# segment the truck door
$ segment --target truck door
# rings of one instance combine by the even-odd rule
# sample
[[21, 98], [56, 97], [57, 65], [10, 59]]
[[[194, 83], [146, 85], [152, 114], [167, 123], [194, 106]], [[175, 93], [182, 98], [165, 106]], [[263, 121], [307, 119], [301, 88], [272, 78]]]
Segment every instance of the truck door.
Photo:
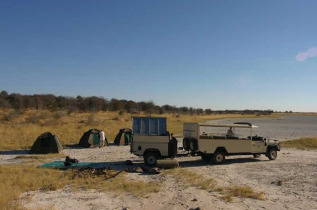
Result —
[[265, 147], [264, 143], [265, 145], [264, 141], [259, 139], [260, 140], [252, 140], [252, 153], [261, 153], [265, 151]]

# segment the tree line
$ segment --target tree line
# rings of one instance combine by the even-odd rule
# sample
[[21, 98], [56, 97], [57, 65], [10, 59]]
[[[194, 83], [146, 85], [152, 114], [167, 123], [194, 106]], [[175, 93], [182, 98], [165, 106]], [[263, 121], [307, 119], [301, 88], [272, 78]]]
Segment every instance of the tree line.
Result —
[[8, 91], [1, 91], [0, 96], [0, 108], [11, 108], [16, 110], [35, 109], [39, 110], [43, 109], [55, 111], [58, 110], [65, 110], [71, 113], [76, 111], [85, 112], [110, 111], [117, 111], [131, 113], [139, 113], [141, 112], [157, 114], [171, 113], [190, 114], [230, 114], [254, 114], [265, 115], [273, 113], [273, 110], [217, 110], [196, 108], [183, 106], [179, 107], [168, 105], [158, 106], [152, 101], [147, 101], [136, 102], [132, 100], [116, 99], [114, 98], [110, 100], [102, 97], [90, 96], [92, 97], [81, 97], [83, 96], [72, 97], [56, 96], [52, 94], [42, 94], [26, 95], [15, 93], [8, 94]]

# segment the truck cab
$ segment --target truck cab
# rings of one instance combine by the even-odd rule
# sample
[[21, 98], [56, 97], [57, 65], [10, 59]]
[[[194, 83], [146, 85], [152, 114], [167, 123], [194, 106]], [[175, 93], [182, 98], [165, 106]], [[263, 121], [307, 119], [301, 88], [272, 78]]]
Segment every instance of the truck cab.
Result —
[[[184, 123], [183, 132], [184, 137], [183, 144], [184, 149], [191, 152], [192, 154], [196, 154], [201, 156], [203, 160], [209, 161], [210, 160], [216, 163], [221, 163], [225, 160], [225, 156], [234, 155], [253, 155], [254, 157], [258, 157], [262, 154], [266, 155], [271, 160], [275, 160], [277, 156], [277, 151], [280, 151], [279, 140], [269, 140], [263, 137], [253, 136], [252, 129], [256, 128], [258, 127], [246, 122], [239, 122], [232, 124], [219, 124], [197, 123]], [[243, 136], [237, 135], [235, 131], [238, 129], [249, 129], [249, 136]], [[219, 134], [219, 128], [224, 128], [223, 132]]]
[[133, 137], [131, 143], [131, 153], [138, 156], [144, 156], [144, 163], [151, 165], [155, 165], [158, 159], [168, 158], [172, 158], [176, 156], [177, 152], [177, 140], [171, 136], [167, 130], [166, 118], [154, 117], [133, 117], [133, 126], [132, 133]]

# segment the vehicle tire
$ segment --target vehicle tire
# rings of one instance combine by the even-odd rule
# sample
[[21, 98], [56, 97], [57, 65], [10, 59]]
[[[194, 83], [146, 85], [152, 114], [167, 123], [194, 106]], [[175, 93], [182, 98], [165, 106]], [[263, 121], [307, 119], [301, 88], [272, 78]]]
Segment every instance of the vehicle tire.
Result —
[[211, 155], [206, 154], [202, 154], [201, 157], [203, 161], [210, 161], [211, 159]]
[[189, 151], [190, 145], [190, 140], [186, 138], [184, 138], [183, 141], [183, 148], [185, 151]]
[[271, 148], [268, 150], [268, 154], [267, 155], [270, 160], [275, 160], [277, 157], [277, 149], [275, 148]]
[[253, 154], [254, 158], [259, 158], [261, 155], [262, 154]]
[[145, 154], [144, 157], [144, 162], [149, 165], [156, 165], [158, 157], [158, 154], [153, 152], [149, 152]]
[[220, 164], [224, 162], [225, 158], [225, 154], [222, 152], [215, 152], [212, 159], [214, 160], [212, 161], [216, 164]]

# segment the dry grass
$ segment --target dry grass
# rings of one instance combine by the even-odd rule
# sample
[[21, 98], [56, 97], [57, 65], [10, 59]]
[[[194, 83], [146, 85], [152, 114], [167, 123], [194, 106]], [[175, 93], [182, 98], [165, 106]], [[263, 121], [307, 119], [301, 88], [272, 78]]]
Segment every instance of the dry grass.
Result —
[[102, 191], [110, 191], [115, 193], [115, 195], [119, 195], [123, 193], [128, 193], [135, 196], [144, 196], [150, 193], [159, 191], [160, 188], [157, 182], [149, 182], [129, 180], [126, 178], [126, 174], [123, 172], [113, 178], [109, 178], [114, 174], [118, 173], [117, 171], [109, 170], [106, 171], [106, 176], [100, 176], [89, 173], [79, 173], [75, 170], [63, 171], [51, 169], [36, 168], [35, 166], [25, 165], [0, 165], [0, 182], [2, 183], [0, 186], [0, 205], [1, 209], [19, 209], [20, 205], [18, 201], [19, 196], [24, 192], [40, 190], [45, 191], [50, 191], [62, 188], [68, 185], [76, 189], [82, 190], [95, 189]]
[[285, 148], [289, 148], [306, 149], [317, 149], [317, 137], [308, 137], [306, 138], [302, 138], [294, 140], [282, 141], [281, 143], [281, 147]]
[[[54, 133], [63, 144], [74, 144], [78, 143], [83, 133], [92, 128], [103, 129], [109, 142], [113, 142], [116, 135], [120, 129], [125, 127], [132, 128], [132, 116], [147, 116], [143, 114], [138, 115], [125, 113], [113, 112], [81, 113], [74, 113], [68, 116], [66, 112], [52, 112], [45, 110], [28, 110], [23, 113], [17, 112], [10, 110], [0, 110], [0, 118], [1, 122], [0, 127], [0, 149], [4, 150], [17, 149], [29, 149], [40, 134], [47, 131]], [[183, 122], [205, 122], [209, 120], [214, 120], [228, 118], [253, 118], [259, 116], [253, 115], [225, 114], [221, 115], [182, 115], [165, 114], [161, 115], [151, 115], [154, 116], [166, 117], [168, 129], [171, 133], [178, 135], [182, 135]], [[272, 117], [277, 115], [264, 116], [267, 117]]]
[[[131, 127], [132, 123], [131, 115], [120, 116], [118, 120], [113, 119], [118, 116], [117, 112], [84, 113], [78, 113], [70, 115], [71, 116], [65, 115], [56, 120], [56, 116], [59, 112], [29, 110], [21, 115], [18, 115], [10, 119], [10, 121], [2, 121], [0, 125], [0, 139], [2, 140], [0, 144], [0, 149], [4, 150], [17, 149], [29, 149], [40, 134], [44, 132], [49, 131], [55, 134], [61, 142], [63, 144], [74, 144], [78, 143], [83, 133], [92, 128], [103, 129], [109, 142], [112, 142], [120, 128], [127, 127]], [[4, 112], [0, 112], [0, 120], [2, 115], [6, 115]]]
[[28, 191], [39, 190], [37, 189], [46, 190], [55, 190], [65, 186], [64, 180], [60, 179], [62, 172], [55, 170], [41, 169], [37, 169], [33, 166], [19, 165], [0, 165], [0, 180], [1, 184], [0, 191], [0, 205], [5, 209], [19, 209], [19, 204], [13, 201], [17, 200], [22, 193]]
[[206, 190], [211, 191], [217, 191], [216, 181], [215, 180], [210, 178], [208, 179], [202, 178], [202, 176], [188, 170], [184, 169], [173, 169], [171, 170], [164, 170], [165, 173], [170, 173], [179, 181], [183, 183], [188, 187], [191, 186]]
[[234, 187], [230, 187], [224, 188], [222, 192], [221, 193], [225, 195], [222, 198], [228, 201], [228, 202], [232, 202], [233, 201], [233, 197], [247, 198], [263, 200], [263, 197], [264, 193], [262, 192], [255, 192], [251, 187], [247, 186], [232, 186]]
[[197, 187], [198, 188], [206, 190], [212, 192], [216, 192], [222, 194], [221, 198], [222, 198], [227, 201], [231, 202], [233, 201], [233, 197], [248, 198], [257, 199], [263, 200], [263, 192], [255, 192], [251, 187], [247, 186], [243, 186], [223, 187], [219, 187], [214, 179], [209, 178], [207, 179], [193, 172], [189, 171], [185, 169], [172, 169], [174, 170], [164, 171], [166, 174], [170, 173], [179, 181], [183, 183], [187, 186]]

